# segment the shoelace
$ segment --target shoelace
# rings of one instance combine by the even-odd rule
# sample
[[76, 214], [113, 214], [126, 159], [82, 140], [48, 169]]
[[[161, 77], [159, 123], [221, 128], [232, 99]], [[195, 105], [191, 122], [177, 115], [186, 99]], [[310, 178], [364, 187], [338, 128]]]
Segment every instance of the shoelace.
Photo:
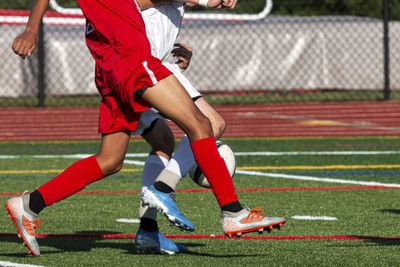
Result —
[[26, 220], [27, 221], [23, 221], [23, 225], [28, 233], [33, 236], [36, 236], [36, 230], [39, 226], [39, 223], [44, 223], [43, 221], [39, 220], [34, 221]]
[[262, 207], [258, 207], [253, 209], [252, 209], [246, 218], [246, 219], [251, 220], [260, 220], [266, 217], [265, 216], [265, 215], [260, 212], [262, 212], [264, 208]]

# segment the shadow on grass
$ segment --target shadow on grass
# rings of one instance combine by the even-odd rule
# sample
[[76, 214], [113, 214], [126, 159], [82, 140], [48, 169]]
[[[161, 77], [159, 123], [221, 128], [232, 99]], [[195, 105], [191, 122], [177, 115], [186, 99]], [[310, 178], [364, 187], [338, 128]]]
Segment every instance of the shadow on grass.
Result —
[[[119, 233], [104, 231], [82, 231], [80, 232], [76, 232], [77, 235], [93, 235], [90, 237], [44, 237], [38, 238], [39, 246], [54, 248], [57, 250], [49, 251], [43, 248], [40, 255], [53, 254], [67, 252], [90, 252], [92, 249], [101, 248], [123, 250], [127, 254], [134, 254], [143, 255], [137, 253], [133, 238], [127, 242], [112, 242], [112, 239], [107, 239], [100, 237], [95, 237], [98, 235], [102, 235], [121, 234]], [[16, 236], [4, 236], [0, 238], [0, 243], [17, 243], [21, 244], [21, 250], [15, 253], [0, 253], [0, 256], [4, 256], [21, 258], [26, 257], [32, 257], [32, 255], [28, 254], [28, 249], [22, 246], [22, 240]], [[202, 253], [190, 251], [184, 255], [202, 256], [207, 257], [222, 258], [243, 257], [266, 256], [268, 255], [253, 254], [255, 255], [233, 254], [219, 255], [212, 253]], [[186, 243], [178, 242], [190, 248], [188, 249], [205, 246], [205, 244], [199, 243]]]
[[378, 211], [381, 211], [379, 212], [391, 213], [400, 215], [400, 209], [383, 209]]
[[[362, 241], [362, 243], [361, 244], [351, 245], [333, 245], [330, 247], [368, 247], [387, 246], [400, 246], [400, 239], [396, 237], [397, 238], [392, 238], [388, 237], [388, 238], [372, 236], [358, 236], [352, 235], [354, 236], [349, 236], [359, 239], [356, 241]], [[353, 241], [355, 240], [351, 240], [349, 241]]]
[[364, 242], [368, 243], [372, 246], [400, 246], [400, 239], [394, 239], [386, 238], [388, 239], [382, 238], [378, 238], [371, 236], [373, 237], [366, 236], [368, 237], [362, 236], [355, 236], [353, 237], [361, 238], [365, 238]]

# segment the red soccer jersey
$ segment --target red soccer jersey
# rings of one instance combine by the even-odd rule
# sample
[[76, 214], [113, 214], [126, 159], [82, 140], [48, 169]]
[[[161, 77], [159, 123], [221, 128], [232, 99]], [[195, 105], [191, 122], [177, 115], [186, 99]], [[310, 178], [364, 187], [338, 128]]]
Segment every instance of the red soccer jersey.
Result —
[[[103, 97], [100, 118], [100, 133], [114, 132], [120, 130], [132, 130], [136, 128], [137, 112], [141, 112], [149, 108], [145, 104], [136, 102], [133, 98], [134, 91], [153, 86], [158, 82], [171, 74], [169, 70], [163, 66], [161, 61], [151, 55], [151, 47], [146, 35], [145, 26], [136, 0], [77, 0], [87, 20], [86, 35], [87, 45], [96, 63], [96, 71], [95, 80], [97, 88]], [[117, 101], [104, 101], [106, 95], [108, 99], [112, 95]], [[107, 111], [106, 117], [102, 110]], [[128, 117], [127, 121], [124, 117]]]

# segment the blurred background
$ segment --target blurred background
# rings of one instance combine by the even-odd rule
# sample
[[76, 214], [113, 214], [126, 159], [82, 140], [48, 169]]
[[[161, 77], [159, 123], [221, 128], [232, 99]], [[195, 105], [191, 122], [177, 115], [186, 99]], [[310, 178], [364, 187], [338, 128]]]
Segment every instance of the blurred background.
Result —
[[[282, 0], [273, 2], [269, 0], [239, 0], [236, 10], [220, 10], [211, 12], [200, 7], [188, 8], [178, 41], [192, 46], [194, 51], [191, 64], [185, 74], [204, 95], [209, 102], [216, 105], [240, 104], [364, 101], [377, 101], [400, 100], [400, 82], [400, 52], [398, 48], [400, 39], [400, 1], [388, 0]], [[36, 51], [28, 60], [22, 60], [12, 52], [11, 46], [15, 37], [23, 31], [33, 1], [15, 0], [0, 2], [0, 58], [3, 67], [0, 73], [0, 107], [97, 107], [100, 99], [94, 84], [94, 62], [86, 46], [84, 39], [85, 26], [83, 17], [78, 13], [76, 0], [59, 0], [55, 2], [62, 13], [56, 12], [54, 4], [46, 15]]]

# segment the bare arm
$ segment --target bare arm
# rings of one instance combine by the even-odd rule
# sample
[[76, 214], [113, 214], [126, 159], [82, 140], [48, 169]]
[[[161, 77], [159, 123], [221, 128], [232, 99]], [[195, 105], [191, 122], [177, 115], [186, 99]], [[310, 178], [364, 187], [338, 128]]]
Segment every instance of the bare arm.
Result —
[[49, 0], [35, 0], [32, 6], [28, 22], [26, 26], [25, 31], [16, 37], [13, 43], [12, 48], [17, 55], [21, 56], [24, 60], [27, 55], [30, 56], [33, 52], [36, 46], [37, 37], [41, 20], [48, 6]]

